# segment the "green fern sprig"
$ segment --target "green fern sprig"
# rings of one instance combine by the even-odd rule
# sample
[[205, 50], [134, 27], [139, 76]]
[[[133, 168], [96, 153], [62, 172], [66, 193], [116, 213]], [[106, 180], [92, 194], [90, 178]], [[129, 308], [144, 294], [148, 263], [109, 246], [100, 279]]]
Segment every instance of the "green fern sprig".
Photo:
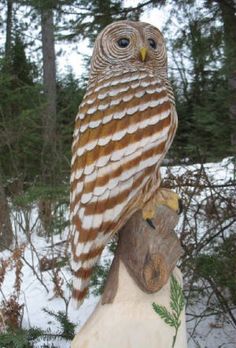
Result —
[[172, 312], [169, 311], [166, 307], [158, 305], [159, 304], [153, 303], [152, 305], [154, 310], [164, 321], [167, 324], [171, 327], [174, 327], [175, 331], [173, 338], [172, 344], [171, 348], [174, 348], [177, 336], [178, 331], [181, 324], [180, 316], [182, 311], [184, 307], [184, 297], [182, 289], [180, 285], [172, 274], [170, 284], [170, 306], [172, 310]]

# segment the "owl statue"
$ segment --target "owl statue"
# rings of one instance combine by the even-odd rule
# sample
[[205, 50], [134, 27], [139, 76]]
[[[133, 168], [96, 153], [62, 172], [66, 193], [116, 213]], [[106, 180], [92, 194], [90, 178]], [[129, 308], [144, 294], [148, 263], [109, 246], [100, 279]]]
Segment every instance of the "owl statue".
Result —
[[[71, 197], [70, 211], [72, 248], [73, 291], [72, 296], [78, 305], [82, 302], [88, 290], [88, 286], [93, 267], [98, 260], [106, 244], [114, 233], [119, 230], [136, 211], [142, 209], [144, 219], [151, 219], [154, 215], [153, 207], [158, 194], [161, 180], [159, 170], [160, 165], [171, 144], [176, 131], [177, 123], [177, 116], [172, 89], [167, 77], [167, 56], [164, 40], [160, 31], [152, 25], [142, 22], [120, 21], [108, 25], [97, 37], [92, 57], [90, 76], [86, 93], [81, 104], [76, 118], [72, 149]], [[165, 194], [162, 198], [165, 204]]]

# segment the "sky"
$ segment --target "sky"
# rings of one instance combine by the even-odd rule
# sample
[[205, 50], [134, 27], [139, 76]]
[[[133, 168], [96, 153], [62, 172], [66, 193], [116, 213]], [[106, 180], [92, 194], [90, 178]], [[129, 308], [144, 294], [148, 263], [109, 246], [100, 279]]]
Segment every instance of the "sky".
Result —
[[[85, 54], [90, 56], [92, 53], [92, 49], [88, 47], [88, 43], [86, 40], [82, 42], [77, 44], [64, 44], [66, 43], [56, 45], [56, 50], [58, 51], [63, 50], [64, 54], [57, 58], [57, 63], [58, 73], [61, 74], [65, 73], [71, 70], [73, 71], [76, 77], [80, 77], [84, 73], [83, 64], [83, 55]], [[145, 22], [149, 23], [155, 26], [161, 31], [167, 19], [168, 14], [168, 10], [158, 9], [149, 9], [141, 16], [141, 20]], [[139, 1], [135, 0], [127, 0], [124, 2], [126, 7], [131, 6], [135, 6]]]

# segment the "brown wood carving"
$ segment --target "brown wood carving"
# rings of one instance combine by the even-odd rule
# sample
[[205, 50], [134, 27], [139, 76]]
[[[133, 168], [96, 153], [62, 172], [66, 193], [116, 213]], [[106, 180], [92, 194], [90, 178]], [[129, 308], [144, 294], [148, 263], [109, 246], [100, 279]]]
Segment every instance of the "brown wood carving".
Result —
[[183, 251], [176, 235], [174, 229], [178, 221], [178, 216], [174, 211], [169, 208], [161, 205], [157, 210], [155, 218], [153, 220], [156, 229], [152, 228], [143, 220], [141, 210], [132, 216], [132, 217], [119, 233], [119, 237], [118, 244], [115, 255], [106, 283], [102, 299], [102, 304], [112, 303], [116, 294], [118, 285], [119, 266], [120, 260], [124, 263], [128, 272], [142, 291], [149, 293], [154, 293], [161, 289], [167, 282], [170, 275]]

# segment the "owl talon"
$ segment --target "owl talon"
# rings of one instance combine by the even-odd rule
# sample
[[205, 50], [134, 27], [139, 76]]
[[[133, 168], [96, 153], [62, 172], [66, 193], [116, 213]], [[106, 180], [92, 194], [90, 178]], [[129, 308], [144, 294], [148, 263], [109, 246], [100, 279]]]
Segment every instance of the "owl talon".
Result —
[[148, 218], [147, 217], [146, 221], [151, 228], [156, 229], [156, 228], [152, 220]]
[[156, 206], [163, 205], [168, 207], [173, 210], [178, 214], [181, 214], [183, 207], [182, 202], [178, 195], [179, 194], [177, 194], [169, 189], [162, 188], [158, 190], [156, 195], [154, 198], [154, 199]]
[[147, 221], [149, 225], [153, 228], [154, 225], [151, 219], [153, 219], [155, 215], [156, 209], [157, 208], [162, 205], [167, 206], [178, 214], [181, 214], [183, 207], [182, 201], [177, 194], [169, 189], [161, 188], [157, 191], [157, 192], [144, 206], [142, 211], [143, 215], [143, 218]]

